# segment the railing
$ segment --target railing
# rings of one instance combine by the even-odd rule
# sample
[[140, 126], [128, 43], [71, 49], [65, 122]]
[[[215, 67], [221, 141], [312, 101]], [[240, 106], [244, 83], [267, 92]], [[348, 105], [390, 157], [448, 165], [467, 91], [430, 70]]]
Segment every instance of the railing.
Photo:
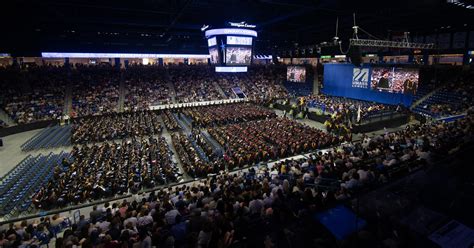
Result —
[[207, 106], [212, 105], [225, 104], [241, 102], [247, 102], [251, 101], [247, 98], [243, 98], [245, 99], [226, 99], [222, 100], [204, 101], [198, 102], [182, 103], [170, 104], [158, 105], [150, 106], [149, 110], [157, 110], [172, 109], [188, 107], [201, 106]]

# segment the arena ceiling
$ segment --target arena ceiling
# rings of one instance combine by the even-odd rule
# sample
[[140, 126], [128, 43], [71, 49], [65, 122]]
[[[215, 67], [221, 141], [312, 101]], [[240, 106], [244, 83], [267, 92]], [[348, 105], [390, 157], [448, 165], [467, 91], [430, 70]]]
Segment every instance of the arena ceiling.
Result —
[[15, 4], [3, 7], [4, 18], [0, 25], [4, 35], [0, 42], [0, 52], [8, 52], [18, 55], [27, 55], [38, 54], [42, 51], [133, 52], [171, 52], [202, 53], [207, 52], [206, 42], [200, 29], [203, 25], [222, 26], [228, 21], [245, 21], [252, 24], [256, 24], [259, 35], [256, 45], [256, 52], [263, 54], [275, 50], [293, 48], [297, 46], [312, 44], [331, 39], [335, 33], [335, 20], [339, 17], [339, 37], [346, 39], [352, 34], [353, 17], [352, 13], [356, 13], [357, 24], [375, 36], [386, 38], [390, 33], [408, 31], [415, 33], [434, 33], [450, 29], [458, 29], [469, 30], [474, 18], [474, 10], [468, 10], [451, 5], [442, 0], [388, 0], [384, 1], [352, 0], [178, 0], [137, 0], [133, 1], [113, 0], [100, 1], [86, 0], [61, 0], [29, 1], [11, 1]]

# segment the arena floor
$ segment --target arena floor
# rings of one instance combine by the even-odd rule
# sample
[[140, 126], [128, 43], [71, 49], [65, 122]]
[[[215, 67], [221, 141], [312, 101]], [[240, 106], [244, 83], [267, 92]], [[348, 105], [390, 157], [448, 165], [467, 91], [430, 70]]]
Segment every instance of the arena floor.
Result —
[[[50, 149], [43, 149], [26, 152], [21, 151], [21, 145], [36, 134], [42, 130], [40, 129], [3, 137], [4, 147], [0, 148], [0, 177], [5, 175], [9, 171], [14, 168], [17, 164], [29, 154], [30, 155], [47, 154], [51, 152], [55, 153], [59, 153], [62, 151], [67, 151], [71, 150], [71, 146], [67, 147], [68, 146]], [[307, 119], [300, 119], [296, 121], [309, 125], [311, 127], [326, 131], [326, 130], [323, 124], [318, 122]], [[170, 134], [165, 127], [161, 135], [165, 138], [174, 154], [177, 154], [172, 144]], [[406, 124], [402, 126], [385, 130], [381, 130], [369, 133], [370, 136], [382, 134], [387, 131], [391, 132], [405, 128]], [[361, 134], [355, 134], [353, 138], [354, 140], [358, 140], [361, 138]], [[278, 110], [274, 110], [277, 115], [283, 116], [283, 111]], [[182, 168], [178, 158], [174, 157], [175, 163], [176, 161], [178, 165], [182, 171]], [[185, 176], [184, 180], [190, 179]], [[163, 122], [161, 126], [164, 126]]]

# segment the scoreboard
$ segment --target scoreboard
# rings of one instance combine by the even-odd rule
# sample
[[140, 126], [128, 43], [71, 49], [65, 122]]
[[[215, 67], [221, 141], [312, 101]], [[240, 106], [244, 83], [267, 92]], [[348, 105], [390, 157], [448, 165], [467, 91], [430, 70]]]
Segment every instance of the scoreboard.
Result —
[[[257, 36], [257, 32], [251, 29], [238, 27], [233, 27], [229, 28], [222, 28], [210, 29], [205, 31], [205, 36], [207, 40], [209, 51], [211, 64], [216, 65], [216, 72], [243, 72], [248, 71], [246, 67], [252, 63], [253, 45], [254, 40]], [[230, 68], [224, 69], [221, 67], [230, 67]], [[231, 68], [232, 67], [239, 67], [237, 68]]]

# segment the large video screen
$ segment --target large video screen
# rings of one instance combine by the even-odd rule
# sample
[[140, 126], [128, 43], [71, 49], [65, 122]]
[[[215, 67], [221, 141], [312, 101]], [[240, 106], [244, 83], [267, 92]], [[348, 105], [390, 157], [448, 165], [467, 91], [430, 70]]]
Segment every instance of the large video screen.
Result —
[[383, 92], [397, 93], [410, 94], [415, 95], [418, 87], [419, 77], [419, 70], [411, 68], [383, 67], [372, 67], [371, 84], [371, 89]]
[[306, 68], [301, 66], [288, 66], [287, 69], [287, 81], [294, 82], [306, 82]]
[[248, 65], [251, 63], [252, 51], [250, 47], [227, 47], [226, 50], [226, 54], [225, 58], [227, 66], [228, 65], [237, 64], [241, 64]]
[[209, 39], [208, 40], [208, 45], [209, 47], [214, 46], [217, 44], [216, 37], [214, 37]]
[[245, 37], [231, 36], [227, 36], [227, 45], [252, 45], [252, 37]]
[[215, 64], [219, 63], [219, 54], [217, 48], [210, 48], [209, 51], [211, 64]]

